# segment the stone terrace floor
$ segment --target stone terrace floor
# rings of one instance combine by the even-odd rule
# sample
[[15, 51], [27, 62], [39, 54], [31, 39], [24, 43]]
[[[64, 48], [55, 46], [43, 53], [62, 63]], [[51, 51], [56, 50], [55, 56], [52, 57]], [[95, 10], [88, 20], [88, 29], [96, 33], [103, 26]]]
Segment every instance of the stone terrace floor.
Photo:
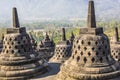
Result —
[[[29, 80], [54, 80], [54, 78], [56, 75], [60, 70], [60, 64], [58, 63], [49, 63], [49, 71], [46, 73], [40, 76], [35, 77], [35, 78]], [[120, 76], [119, 78], [113, 79], [110, 80], [120, 80]]]
[[49, 71], [46, 73], [40, 76], [35, 77], [35, 78], [29, 80], [53, 80], [56, 74], [59, 72], [60, 68], [60, 64], [58, 63], [49, 63]]

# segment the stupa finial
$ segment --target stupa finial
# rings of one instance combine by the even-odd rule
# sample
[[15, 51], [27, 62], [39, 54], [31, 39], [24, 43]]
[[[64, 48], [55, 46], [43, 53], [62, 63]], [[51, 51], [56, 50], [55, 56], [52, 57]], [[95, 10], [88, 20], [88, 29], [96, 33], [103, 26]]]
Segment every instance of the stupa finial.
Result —
[[13, 27], [16, 28], [20, 27], [19, 22], [17, 11], [17, 8], [15, 7], [13, 7], [12, 15], [13, 19]]
[[96, 28], [96, 20], [95, 15], [94, 2], [93, 0], [89, 0], [88, 12], [87, 23], [88, 28]]
[[66, 40], [65, 29], [66, 28], [62, 28], [62, 40], [65, 41]]
[[115, 31], [114, 34], [116, 43], [117, 41], [118, 43], [119, 39], [118, 29], [119, 28], [115, 27]]

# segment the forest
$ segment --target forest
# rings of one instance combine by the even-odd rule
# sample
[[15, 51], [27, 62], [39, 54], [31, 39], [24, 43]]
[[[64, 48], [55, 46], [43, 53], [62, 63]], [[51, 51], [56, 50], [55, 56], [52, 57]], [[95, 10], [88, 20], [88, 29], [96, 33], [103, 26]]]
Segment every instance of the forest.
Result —
[[[51, 21], [37, 22], [25, 23], [21, 24], [21, 27], [26, 27], [28, 33], [31, 33], [37, 42], [38, 42], [44, 39], [44, 36], [46, 32], [49, 34], [51, 40], [52, 38], [56, 44], [60, 39], [61, 41], [61, 34], [62, 36], [61, 32], [61, 28], [65, 27], [66, 29], [66, 35], [67, 39], [69, 39], [72, 31], [76, 37], [79, 33], [80, 28], [82, 27], [86, 27], [87, 25], [86, 26], [86, 21], [84, 20], [78, 20], [74, 21], [76, 20], [72, 21], [63, 20], [59, 21]], [[113, 36], [113, 31], [115, 26], [116, 27], [120, 28], [120, 21], [112, 20], [108, 20], [110, 21], [97, 21], [97, 27], [103, 27], [105, 34], [108, 35], [109, 38]], [[1, 35], [0, 33], [0, 38], [2, 38], [2, 35], [5, 34], [7, 26], [6, 25], [2, 25], [0, 29]]]

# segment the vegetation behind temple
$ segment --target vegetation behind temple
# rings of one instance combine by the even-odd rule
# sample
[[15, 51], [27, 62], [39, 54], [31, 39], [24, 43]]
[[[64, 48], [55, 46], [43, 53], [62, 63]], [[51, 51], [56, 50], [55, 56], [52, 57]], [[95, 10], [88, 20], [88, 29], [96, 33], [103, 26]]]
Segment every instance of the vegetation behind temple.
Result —
[[[51, 36], [49, 37], [54, 40], [56, 44], [60, 39], [61, 41], [61, 28], [64, 27], [66, 28], [66, 36], [68, 40], [70, 37], [71, 32], [73, 31], [74, 34], [77, 35], [79, 34], [79, 31], [80, 27], [84, 27], [86, 26], [86, 22], [84, 20], [72, 21], [60, 20], [62, 21], [52, 21], [38, 22], [26, 23], [26, 24], [24, 23], [20, 26], [25, 26], [27, 29], [28, 33], [31, 33], [37, 41], [38, 42], [44, 38], [44, 36], [42, 36], [46, 33], [44, 32], [49, 32], [47, 33]], [[112, 20], [111, 21], [101, 22], [103, 21], [98, 22], [100, 21], [97, 22], [97, 26], [102, 27], [103, 27], [105, 32], [109, 37], [113, 36], [113, 31], [114, 27], [116, 27], [120, 28], [120, 21]], [[0, 30], [1, 34], [0, 35], [0, 39], [2, 36], [2, 34], [6, 33], [5, 32], [5, 27], [9, 27], [6, 25], [1, 24], [0, 28], [1, 26], [2, 28]], [[43, 30], [42, 32], [40, 31]]]

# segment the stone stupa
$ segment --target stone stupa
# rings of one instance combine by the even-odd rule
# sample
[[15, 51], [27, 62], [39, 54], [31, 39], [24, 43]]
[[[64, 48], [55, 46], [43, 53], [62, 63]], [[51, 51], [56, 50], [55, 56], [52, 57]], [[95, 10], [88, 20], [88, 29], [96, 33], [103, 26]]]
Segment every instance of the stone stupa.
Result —
[[2, 39], [0, 41], [0, 53], [2, 51], [3, 45], [4, 34], [2, 34]]
[[120, 76], [120, 67], [119, 63], [112, 58], [110, 50], [110, 46], [108, 37], [103, 33], [103, 28], [96, 28], [95, 12], [94, 9], [94, 1], [90, 0], [89, 3], [88, 13], [87, 24], [87, 28], [81, 28], [80, 31], [80, 35], [75, 38], [73, 44], [73, 48], [72, 56], [61, 66], [61, 70], [60, 71], [57, 75], [55, 79], [56, 80], [108, 80], [112, 79], [114, 80]]
[[34, 39], [32, 34], [29, 34], [30, 40], [32, 47], [32, 48], [36, 50], [37, 46], [36, 44], [36, 40]]
[[20, 27], [18, 17], [17, 10], [14, 6], [13, 11], [13, 27], [11, 28], [7, 28], [6, 33], [4, 36], [3, 47], [2, 51], [0, 55], [0, 80], [26, 80], [30, 78], [35, 76], [40, 75], [48, 71], [48, 65], [45, 61], [45, 60], [40, 57], [38, 53], [36, 53], [32, 47], [31, 43], [30, 42], [30, 38], [28, 34], [27, 35], [25, 27]]
[[55, 51], [53, 56], [50, 60], [50, 62], [61, 63], [62, 63], [68, 59], [71, 55], [71, 45], [69, 41], [70, 40], [66, 40], [65, 28], [62, 28], [62, 41], [60, 41], [56, 44]]
[[49, 60], [53, 55], [55, 47], [55, 45], [54, 41], [50, 39], [48, 34], [46, 33], [44, 40], [39, 42], [37, 47], [37, 51], [47, 60]]
[[72, 46], [73, 44], [73, 42], [75, 37], [72, 31], [71, 34], [71, 35], [69, 40], [71, 44]]
[[119, 28], [115, 27], [114, 34], [113, 38], [112, 36], [110, 47], [111, 45], [111, 53], [113, 57], [116, 61], [120, 61], [120, 43], [119, 38], [118, 29]]

